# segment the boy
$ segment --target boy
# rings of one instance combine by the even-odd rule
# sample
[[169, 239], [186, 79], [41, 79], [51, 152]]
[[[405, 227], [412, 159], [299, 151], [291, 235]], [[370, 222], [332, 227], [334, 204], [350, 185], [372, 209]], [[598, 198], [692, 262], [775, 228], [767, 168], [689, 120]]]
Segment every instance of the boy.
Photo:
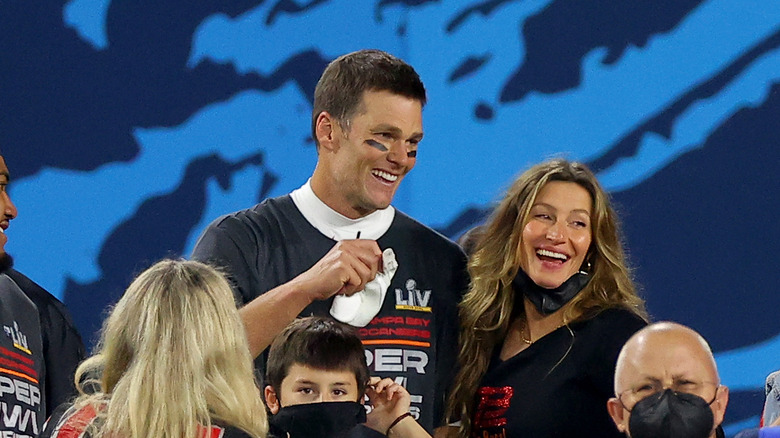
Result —
[[[351, 327], [331, 319], [322, 317], [309, 317], [295, 320], [276, 337], [270, 348], [266, 370], [265, 400], [271, 413], [271, 435], [277, 438], [322, 437], [398, 437], [403, 438], [430, 437], [409, 413], [410, 395], [404, 388], [389, 379], [370, 378], [363, 346], [358, 336]], [[368, 396], [371, 412], [367, 415], [362, 403], [364, 395]]]

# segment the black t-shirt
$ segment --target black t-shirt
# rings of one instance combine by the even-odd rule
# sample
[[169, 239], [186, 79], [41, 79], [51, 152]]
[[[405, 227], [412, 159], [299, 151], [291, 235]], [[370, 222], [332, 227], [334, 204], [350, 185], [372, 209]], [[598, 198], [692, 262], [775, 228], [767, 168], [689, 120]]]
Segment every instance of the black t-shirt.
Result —
[[591, 319], [570, 324], [574, 337], [564, 325], [507, 360], [501, 362], [497, 351], [481, 384], [476, 400], [472, 432], [472, 437], [521, 437], [540, 438], [623, 437], [609, 416], [606, 405], [608, 399], [614, 395], [614, 370], [619, 351], [630, 336], [647, 324], [641, 318], [624, 309], [610, 309], [602, 312]]
[[26, 277], [14, 270], [0, 274], [0, 320], [3, 335], [0, 340], [0, 430], [4, 432], [12, 431], [17, 437], [36, 436], [45, 420], [50, 415], [57, 403], [63, 402], [75, 394], [73, 376], [78, 363], [84, 358], [84, 346], [63, 305], [47, 292]]
[[[440, 425], [447, 391], [450, 385], [456, 360], [458, 324], [457, 305], [468, 286], [465, 256], [458, 246], [433, 230], [397, 211], [389, 230], [377, 240], [380, 249], [393, 248], [399, 265], [379, 314], [359, 332], [366, 348], [368, 362], [372, 375], [392, 378], [404, 385], [412, 395], [412, 414], [429, 431]], [[312, 226], [303, 216], [288, 195], [267, 200], [253, 207], [216, 219], [204, 232], [193, 251], [193, 258], [223, 267], [232, 281], [238, 304], [243, 305], [265, 292], [289, 281], [311, 267], [337, 243]], [[327, 315], [332, 303], [331, 299], [312, 303], [300, 315]], [[262, 357], [255, 363], [261, 376], [264, 362]]]

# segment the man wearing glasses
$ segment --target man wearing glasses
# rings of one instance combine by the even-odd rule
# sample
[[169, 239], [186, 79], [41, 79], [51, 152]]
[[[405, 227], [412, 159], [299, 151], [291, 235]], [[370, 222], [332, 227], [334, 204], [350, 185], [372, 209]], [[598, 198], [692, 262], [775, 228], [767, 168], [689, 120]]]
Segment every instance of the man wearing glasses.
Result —
[[687, 327], [671, 322], [661, 322], [644, 327], [630, 338], [620, 352], [615, 371], [615, 396], [608, 401], [607, 408], [619, 430], [632, 438], [722, 438], [724, 434], [720, 425], [723, 420], [728, 400], [728, 388], [720, 384], [716, 363], [707, 342], [695, 331]]

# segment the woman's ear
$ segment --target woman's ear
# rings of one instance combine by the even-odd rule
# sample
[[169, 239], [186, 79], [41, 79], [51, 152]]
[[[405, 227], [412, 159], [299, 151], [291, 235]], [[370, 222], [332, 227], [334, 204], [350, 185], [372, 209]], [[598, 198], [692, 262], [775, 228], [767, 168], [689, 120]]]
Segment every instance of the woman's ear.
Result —
[[591, 244], [591, 248], [588, 251], [584, 259], [580, 270], [586, 272], [587, 274], [591, 274], [593, 267], [593, 262], [596, 258], [597, 250]]
[[264, 395], [266, 403], [268, 408], [272, 414], [277, 414], [280, 409], [280, 405], [279, 398], [271, 385], [267, 385], [264, 389]]

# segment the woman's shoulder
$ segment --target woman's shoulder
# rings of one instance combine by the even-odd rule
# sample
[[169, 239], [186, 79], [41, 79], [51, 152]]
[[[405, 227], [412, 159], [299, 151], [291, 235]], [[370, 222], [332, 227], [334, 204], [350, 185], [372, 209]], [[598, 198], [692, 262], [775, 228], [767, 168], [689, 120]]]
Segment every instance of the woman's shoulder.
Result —
[[621, 307], [614, 307], [599, 311], [589, 318], [585, 319], [573, 324], [573, 328], [583, 336], [593, 336], [602, 339], [616, 338], [624, 342], [633, 334], [648, 324], [640, 315], [628, 309]]
[[602, 310], [595, 317], [606, 323], [632, 323], [641, 326], [647, 325], [647, 322], [639, 314], [624, 307], [613, 307]]
[[588, 315], [579, 320], [585, 325], [596, 326], [596, 327], [618, 325], [635, 325], [640, 327], [647, 325], [647, 321], [637, 313], [627, 308], [618, 306], [601, 309], [595, 309], [586, 313]]

